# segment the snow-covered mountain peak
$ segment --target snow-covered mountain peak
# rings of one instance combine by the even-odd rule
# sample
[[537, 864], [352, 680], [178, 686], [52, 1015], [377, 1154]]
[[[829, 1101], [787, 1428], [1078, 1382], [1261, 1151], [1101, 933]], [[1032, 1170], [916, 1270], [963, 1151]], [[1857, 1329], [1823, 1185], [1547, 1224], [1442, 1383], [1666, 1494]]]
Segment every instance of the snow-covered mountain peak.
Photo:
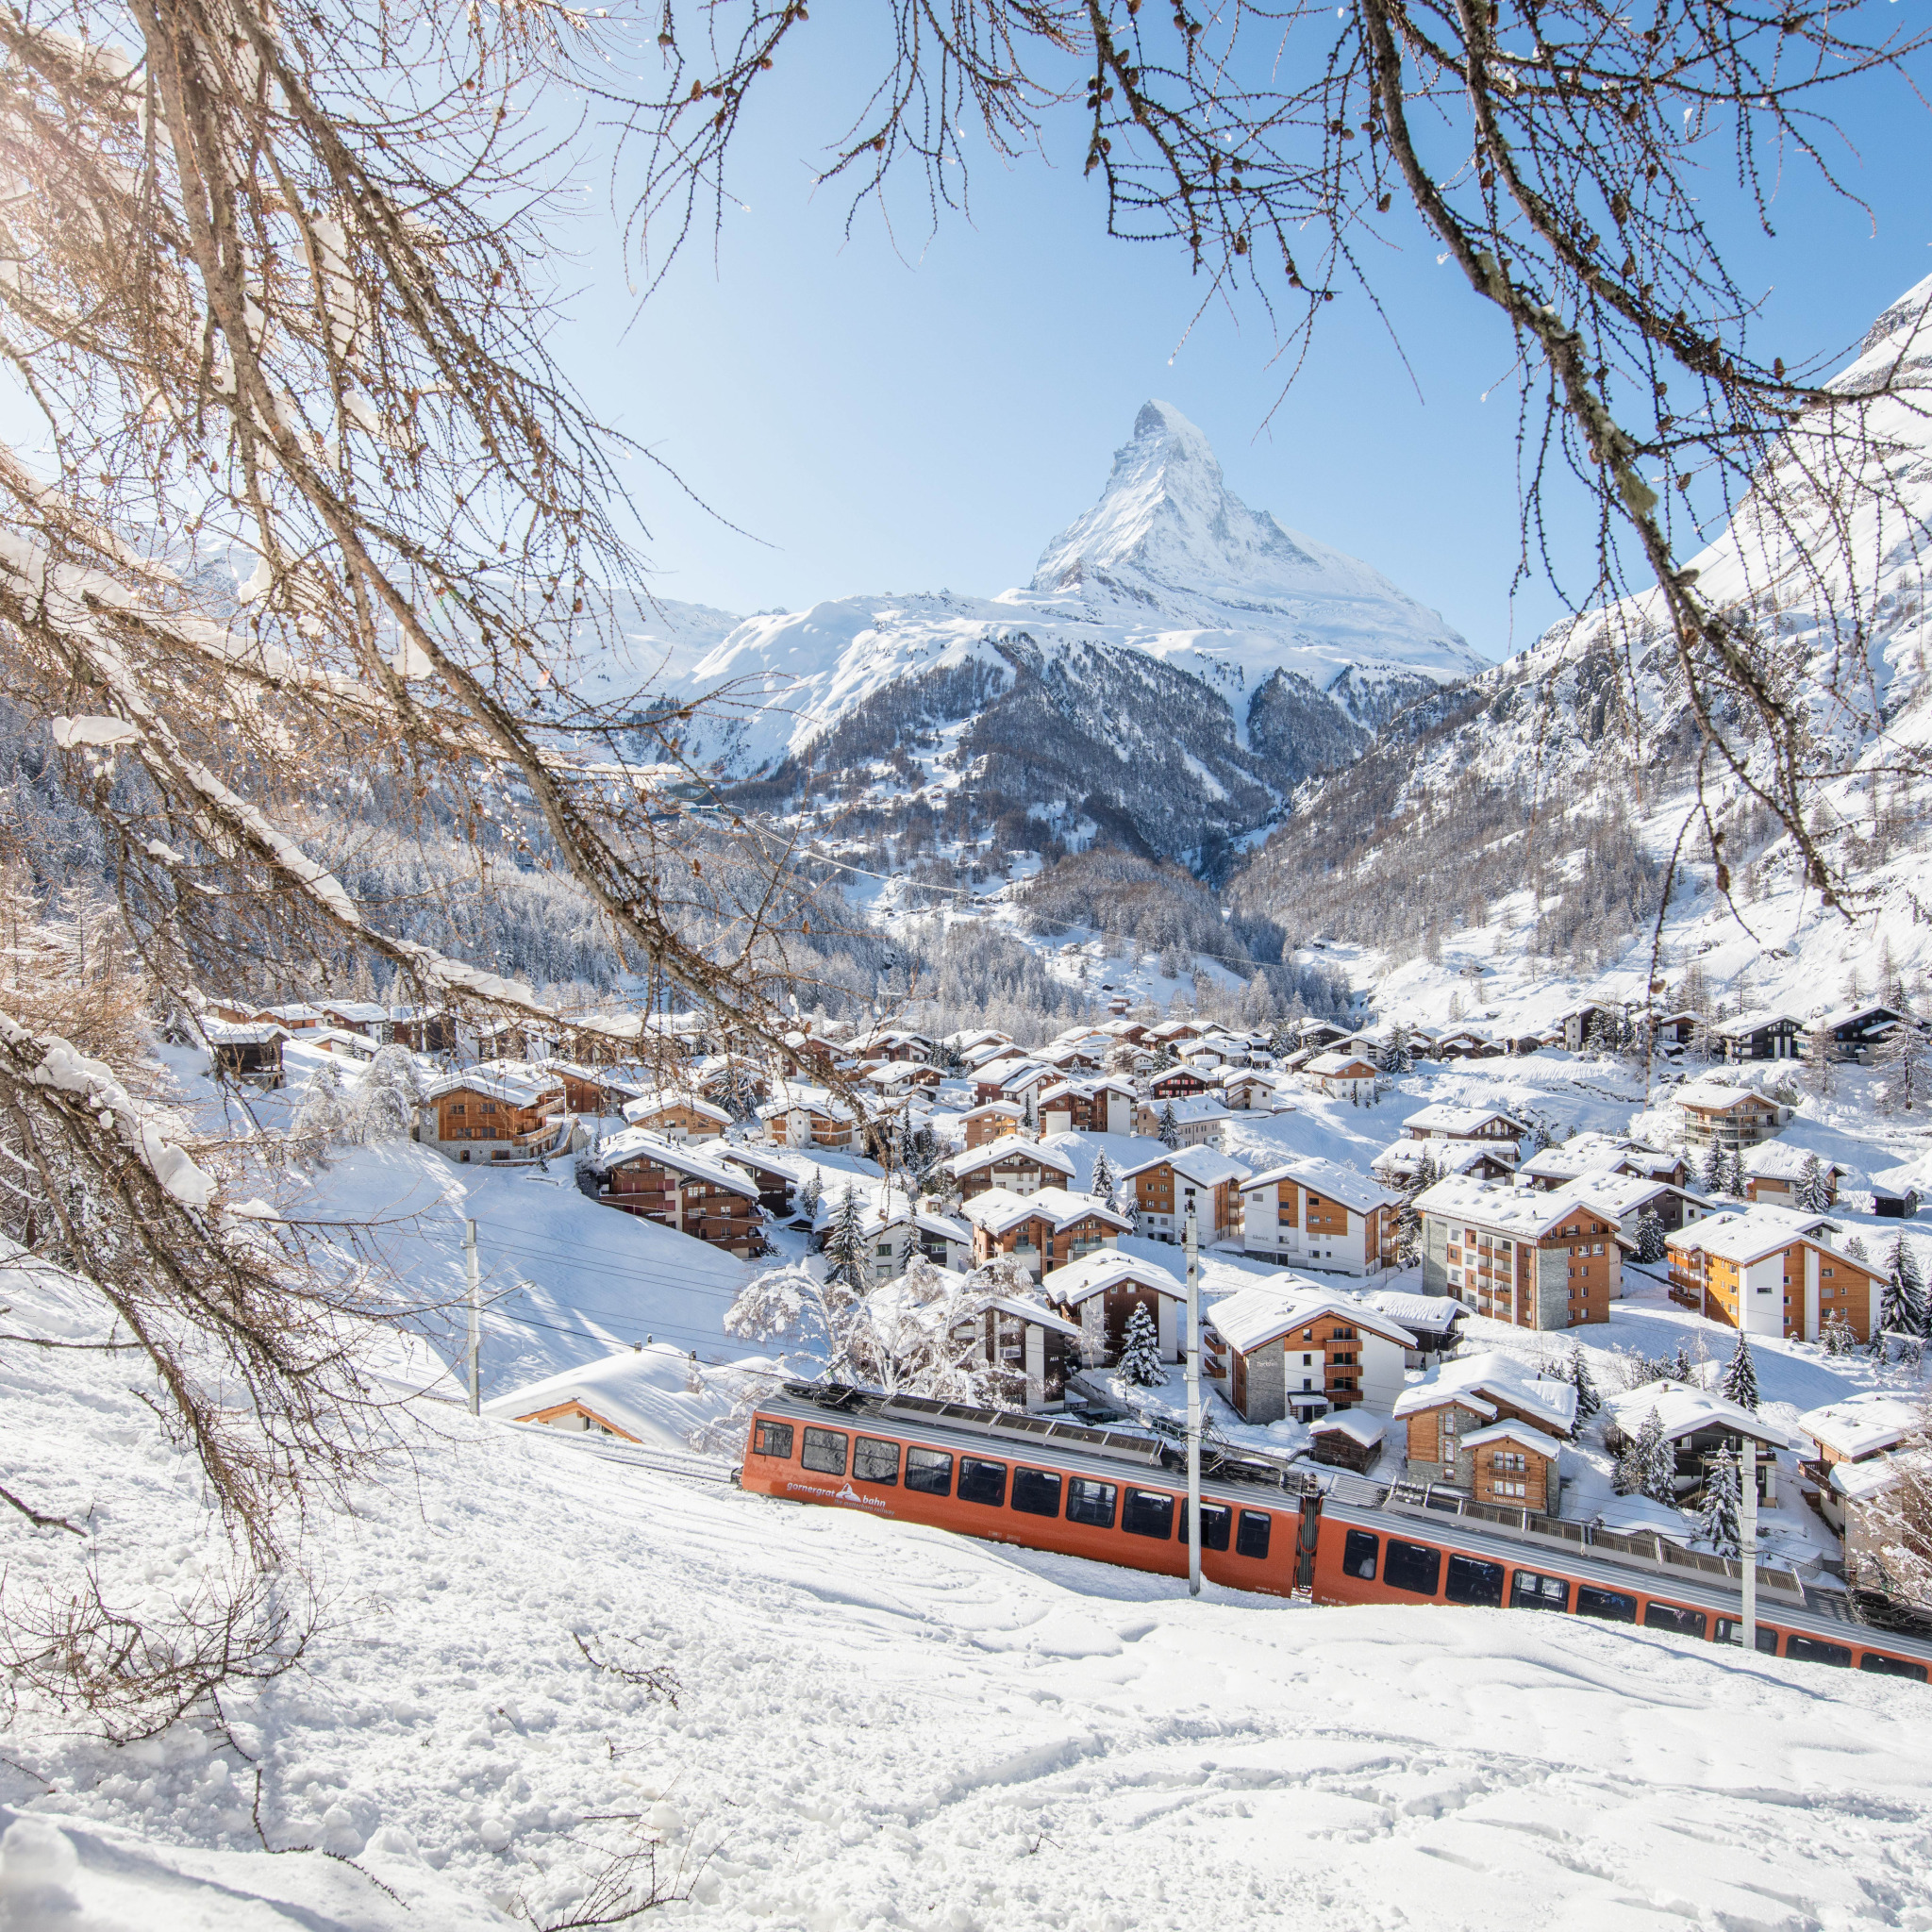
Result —
[[1271, 593], [1307, 589], [1323, 568], [1313, 546], [1296, 539], [1265, 512], [1257, 514], [1228, 490], [1219, 462], [1205, 434], [1171, 404], [1150, 399], [1139, 411], [1130, 441], [1116, 451], [1108, 482], [1098, 502], [1046, 546], [1032, 581], [1036, 592], [1065, 592], [1092, 580], [1143, 577], [1166, 590], [1198, 592], [1235, 588]]

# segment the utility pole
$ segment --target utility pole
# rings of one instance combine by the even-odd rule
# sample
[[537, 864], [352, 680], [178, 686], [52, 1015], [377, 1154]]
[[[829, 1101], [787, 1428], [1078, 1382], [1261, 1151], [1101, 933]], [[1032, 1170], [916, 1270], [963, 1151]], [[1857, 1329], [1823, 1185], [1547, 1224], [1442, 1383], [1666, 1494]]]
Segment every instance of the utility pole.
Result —
[[1188, 1334], [1186, 1354], [1189, 1585], [1191, 1595], [1198, 1596], [1201, 1585], [1201, 1503], [1200, 1472], [1201, 1427], [1199, 1275], [1197, 1251], [1196, 1211], [1191, 1202], [1188, 1208], [1185, 1232]]
[[480, 1281], [475, 1223], [474, 1219], [465, 1219], [464, 1251], [468, 1290], [468, 1393], [470, 1413], [479, 1414], [480, 1393]]
[[1742, 1436], [1741, 1580], [1742, 1603], [1740, 1624], [1740, 1641], [1747, 1652], [1755, 1651], [1757, 1625], [1757, 1449], [1755, 1439], [1748, 1434]]

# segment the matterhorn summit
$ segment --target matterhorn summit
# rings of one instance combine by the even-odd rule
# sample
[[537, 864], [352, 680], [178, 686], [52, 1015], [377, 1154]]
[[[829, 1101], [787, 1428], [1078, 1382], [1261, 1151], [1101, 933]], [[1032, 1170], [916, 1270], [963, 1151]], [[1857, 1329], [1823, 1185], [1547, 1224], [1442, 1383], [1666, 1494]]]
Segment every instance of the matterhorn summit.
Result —
[[1014, 596], [1077, 607], [1090, 620], [1139, 625], [1153, 616], [1194, 631], [1267, 632], [1278, 648], [1261, 644], [1250, 672], [1282, 661], [1278, 644], [1290, 638], [1317, 661], [1291, 664], [1323, 684], [1347, 665], [1399, 665], [1447, 677], [1468, 676], [1482, 668], [1481, 660], [1441, 619], [1368, 565], [1251, 508], [1230, 491], [1206, 435], [1171, 404], [1150, 399], [1138, 413], [1131, 440], [1118, 450], [1101, 499], [1045, 547], [1028, 590]]
[[[1230, 491], [1208, 438], [1171, 404], [1144, 404], [1095, 504], [1047, 545], [1030, 583], [989, 598], [944, 592], [854, 596], [745, 620], [703, 651], [689, 651], [661, 688], [679, 701], [726, 694], [694, 724], [686, 751], [719, 778], [806, 783], [807, 769], [831, 762], [858, 786], [859, 752], [874, 762], [907, 754], [914, 740], [945, 738], [959, 767], [945, 782], [1045, 807], [1036, 791], [1095, 797], [1141, 840], [1163, 853], [1198, 850], [1205, 832], [1232, 839], [1276, 815], [1302, 778], [1357, 756], [1381, 723], [1413, 699], [1480, 671], [1482, 661], [1441, 618], [1367, 564], [1253, 510]], [[990, 758], [989, 746], [1022, 745], [1024, 772]], [[1058, 747], [1048, 773], [1037, 756], [1049, 741]]]

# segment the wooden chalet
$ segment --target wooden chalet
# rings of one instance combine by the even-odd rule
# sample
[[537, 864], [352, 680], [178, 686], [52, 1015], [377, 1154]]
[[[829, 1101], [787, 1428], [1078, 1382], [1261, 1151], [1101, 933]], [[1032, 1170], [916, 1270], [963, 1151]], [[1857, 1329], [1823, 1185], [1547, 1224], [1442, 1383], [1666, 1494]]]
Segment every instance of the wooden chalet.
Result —
[[1333, 1410], [1363, 1406], [1385, 1414], [1404, 1387], [1406, 1356], [1414, 1340], [1405, 1329], [1364, 1302], [1292, 1281], [1260, 1283], [1213, 1302], [1203, 1319], [1203, 1373], [1246, 1422], [1259, 1424], [1287, 1419], [1311, 1424]]
[[1240, 1182], [1242, 1252], [1249, 1257], [1318, 1272], [1363, 1276], [1395, 1264], [1400, 1195], [1354, 1171], [1324, 1158], [1309, 1158], [1286, 1162]]
[[1698, 1500], [1706, 1489], [1711, 1464], [1725, 1448], [1740, 1457], [1746, 1437], [1757, 1443], [1757, 1473], [1761, 1503], [1775, 1504], [1776, 1451], [1795, 1446], [1790, 1434], [1755, 1412], [1729, 1402], [1715, 1391], [1666, 1379], [1643, 1384], [1606, 1399], [1603, 1430], [1605, 1447], [1616, 1456], [1641, 1433], [1654, 1412], [1674, 1457], [1674, 1485], [1681, 1504]]
[[1778, 1207], [1755, 1207], [1745, 1211], [1714, 1214], [1667, 1238], [1672, 1298], [1710, 1319], [1748, 1333], [1818, 1341], [1827, 1326], [1844, 1325], [1858, 1341], [1870, 1341], [1881, 1311], [1884, 1286], [1876, 1262], [1853, 1259], [1833, 1245], [1841, 1228], [1827, 1217]]
[[752, 1146], [732, 1142], [714, 1147], [710, 1154], [723, 1164], [744, 1174], [757, 1186], [759, 1208], [780, 1220], [791, 1211], [793, 1192], [800, 1184], [791, 1168]]
[[1041, 1131], [1051, 1134], [1070, 1131], [1128, 1135], [1134, 1131], [1135, 1092], [1130, 1083], [1117, 1078], [1103, 1077], [1062, 1082], [1042, 1090], [1037, 1104]]
[[1185, 1099], [1207, 1093], [1215, 1083], [1208, 1074], [1185, 1065], [1165, 1070], [1148, 1083], [1147, 1091], [1149, 1097], [1155, 1101]]
[[743, 1173], [645, 1129], [633, 1126], [610, 1138], [579, 1163], [578, 1179], [581, 1190], [602, 1205], [652, 1221], [745, 1258], [764, 1245], [758, 1213], [759, 1187]]
[[1566, 1381], [1537, 1376], [1521, 1359], [1498, 1350], [1444, 1361], [1429, 1379], [1406, 1389], [1393, 1404], [1392, 1417], [1403, 1428], [1408, 1479], [1454, 1488], [1482, 1503], [1522, 1507], [1538, 1514], [1556, 1516], [1561, 1500], [1558, 1460], [1563, 1443], [1574, 1435], [1577, 1391]]
[[417, 1138], [459, 1162], [532, 1161], [565, 1150], [571, 1129], [562, 1081], [540, 1065], [500, 1061], [481, 1064], [442, 1076], [427, 1089], [420, 1117]]
[[1747, 1013], [1717, 1024], [1713, 1031], [1726, 1059], [1736, 1062], [1795, 1058], [1802, 1056], [1806, 1021], [1785, 1010], [1769, 1009]]
[[288, 1033], [275, 1023], [232, 1022], [205, 1016], [198, 1022], [210, 1052], [216, 1074], [268, 1090], [280, 1089], [286, 1079], [282, 1051]]
[[973, 1230], [974, 1266], [984, 1265], [1001, 1255], [1009, 1256], [1039, 1276], [1059, 1265], [1117, 1242], [1120, 1233], [1131, 1231], [1132, 1222], [1093, 1196], [1050, 1187], [1024, 1198], [997, 1187], [966, 1202], [962, 1214]]
[[1830, 1056], [1840, 1061], [1864, 1064], [1902, 1027], [1921, 1024], [1901, 1008], [1880, 1003], [1838, 1008], [1806, 1024], [1804, 1046], [1808, 1047], [1811, 1036], [1821, 1029], [1828, 1036]]
[[1715, 1146], [1727, 1153], [1739, 1153], [1777, 1136], [1789, 1117], [1789, 1109], [1756, 1090], [1725, 1087], [1714, 1082], [1698, 1082], [1677, 1089], [1673, 1097], [1683, 1114], [1685, 1142], [1690, 1149], [1702, 1151]]
[[1195, 1213], [1197, 1244], [1204, 1247], [1233, 1237], [1240, 1225], [1241, 1185], [1248, 1176], [1248, 1169], [1213, 1149], [1203, 1146], [1168, 1151], [1164, 1148], [1124, 1169], [1119, 1177], [1123, 1186], [1130, 1189], [1140, 1230], [1156, 1241], [1182, 1242], [1190, 1208]]
[[1163, 1361], [1182, 1360], [1179, 1314], [1185, 1308], [1186, 1290], [1174, 1274], [1159, 1266], [1108, 1246], [1044, 1274], [1041, 1292], [1056, 1312], [1077, 1328], [1083, 1363], [1091, 1368], [1117, 1361], [1134, 1308], [1144, 1306], [1154, 1324]]
[[960, 1116], [965, 1148], [970, 1150], [989, 1144], [1008, 1135], [1025, 1132], [1025, 1109], [1016, 1103], [995, 1100], [974, 1107]]
[[1071, 1157], [1020, 1135], [1008, 1135], [998, 1141], [962, 1152], [944, 1162], [945, 1170], [957, 1183], [961, 1199], [968, 1201], [991, 1190], [1001, 1190], [1024, 1197], [1049, 1187], [1067, 1187], [1074, 1178], [1076, 1168]]
[[991, 1371], [999, 1385], [998, 1397], [1005, 1406], [1032, 1413], [1062, 1401], [1068, 1377], [1081, 1368], [1079, 1326], [1041, 1304], [1020, 1297], [992, 1294], [968, 1307], [950, 1333], [967, 1359]]

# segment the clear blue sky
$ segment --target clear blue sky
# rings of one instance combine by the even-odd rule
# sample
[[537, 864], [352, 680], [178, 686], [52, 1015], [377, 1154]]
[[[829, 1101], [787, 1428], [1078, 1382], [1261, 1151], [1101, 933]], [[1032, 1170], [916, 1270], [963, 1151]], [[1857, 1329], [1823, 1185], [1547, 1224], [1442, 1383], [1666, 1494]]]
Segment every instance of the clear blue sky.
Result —
[[[1045, 541], [1093, 499], [1142, 399], [1168, 399], [1208, 431], [1237, 493], [1288, 524], [1366, 558], [1446, 616], [1486, 656], [1527, 644], [1561, 609], [1546, 583], [1507, 596], [1515, 552], [1515, 412], [1507, 336], [1420, 233], [1378, 266], [1421, 394], [1365, 302], [1344, 294], [1329, 307], [1317, 352], [1278, 410], [1272, 326], [1257, 303], [1209, 313], [1186, 334], [1201, 291], [1176, 253], [1107, 240], [1099, 190], [1071, 165], [984, 163], [975, 174], [974, 217], [931, 224], [909, 177], [895, 211], [897, 251], [876, 208], [862, 209], [845, 240], [846, 195], [809, 188], [817, 140], [837, 127], [808, 108], [862, 57], [839, 25], [812, 43], [808, 66], [750, 125], [735, 181], [750, 211], [730, 214], [715, 253], [701, 240], [640, 315], [605, 247], [584, 258], [585, 285], [557, 342], [572, 373], [609, 420], [654, 448], [751, 541], [681, 502], [643, 464], [634, 465], [660, 593], [746, 611], [867, 591], [939, 589], [989, 593], [1026, 579]], [[1877, 222], [1802, 183], [1783, 194], [1775, 242], [1739, 230], [1740, 281], [1768, 294], [1769, 345], [1792, 362], [1854, 342], [1874, 313], [1932, 268], [1926, 115], [1903, 104], [1861, 117], [1865, 154], [1844, 158], [1849, 181], [1872, 202]], [[1581, 523], [1556, 525], [1588, 583]]]

